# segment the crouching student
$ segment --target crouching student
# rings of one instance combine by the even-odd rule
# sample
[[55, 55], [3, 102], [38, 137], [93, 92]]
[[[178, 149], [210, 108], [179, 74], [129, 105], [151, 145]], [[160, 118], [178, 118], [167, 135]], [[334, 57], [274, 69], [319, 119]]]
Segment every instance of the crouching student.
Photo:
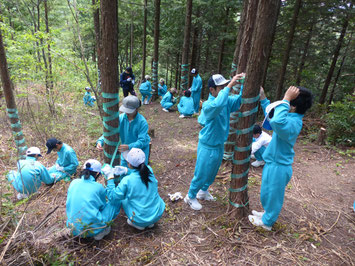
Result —
[[54, 179], [50, 175], [48, 171], [41, 163], [37, 161], [42, 156], [39, 148], [35, 147], [30, 147], [26, 152], [26, 159], [18, 161], [17, 165], [18, 171], [11, 170], [7, 176], [8, 180], [13, 186], [18, 193], [16, 198], [20, 200], [26, 198], [31, 194], [37, 192], [40, 187], [42, 182], [48, 185], [54, 183]]
[[234, 76], [231, 81], [227, 80], [220, 74], [213, 75], [208, 81], [208, 85], [210, 92], [208, 100], [203, 103], [201, 114], [203, 118], [201, 122], [204, 126], [199, 133], [199, 138], [194, 176], [191, 182], [189, 190], [184, 200], [193, 210], [200, 210], [202, 206], [197, 199], [208, 200], [214, 200], [214, 197], [209, 193], [208, 188], [214, 181], [222, 162], [224, 150], [224, 142], [228, 139], [230, 113], [239, 110], [241, 102], [241, 95], [235, 95], [229, 96], [229, 91], [237, 82], [237, 80], [242, 78], [246, 74], [242, 73]]
[[161, 103], [162, 109], [165, 112], [169, 112], [169, 110], [176, 102], [175, 96], [177, 92], [176, 88], [171, 88], [163, 97], [160, 103]]
[[254, 125], [253, 132], [253, 139], [251, 155], [252, 158], [256, 159], [256, 161], [250, 164], [254, 167], [258, 167], [261, 166], [265, 164], [263, 157], [263, 155], [265, 151], [271, 140], [271, 136], [262, 130], [260, 126], [258, 125]]
[[249, 220], [253, 225], [262, 227], [267, 230], [271, 230], [273, 225], [276, 221], [282, 208], [284, 199], [285, 189], [292, 176], [292, 166], [294, 154], [293, 147], [302, 128], [302, 120], [305, 113], [312, 105], [313, 97], [312, 93], [308, 89], [301, 87], [297, 87], [291, 86], [286, 92], [284, 96], [283, 101], [279, 101], [269, 105], [266, 108], [266, 116], [263, 125], [267, 130], [270, 125], [273, 131], [272, 138], [263, 156], [266, 163], [263, 169], [260, 198], [264, 211], [260, 212], [253, 210], [251, 215], [249, 215]]
[[150, 80], [150, 76], [148, 75], [146, 75], [141, 84], [139, 89], [142, 95], [142, 103], [146, 105], [149, 104], [150, 100], [152, 96], [152, 89], [151, 84], [149, 80]]
[[104, 174], [108, 177], [107, 186], [107, 191], [108, 199], [112, 202], [122, 202], [122, 206], [128, 218], [127, 223], [131, 226], [139, 230], [143, 230], [146, 228], [152, 228], [156, 222], [160, 219], [165, 209], [165, 204], [158, 192], [158, 182], [153, 173], [152, 168], [144, 163], [146, 159], [144, 153], [141, 149], [133, 148], [126, 154], [126, 160], [130, 169], [129, 174], [123, 178], [116, 188], [114, 182], [114, 174], [118, 175], [127, 174], [128, 169], [126, 167], [118, 166], [113, 169], [109, 166], [103, 168]]
[[47, 154], [51, 153], [51, 151], [57, 152], [58, 158], [55, 165], [48, 169], [49, 172], [53, 179], [57, 182], [63, 179], [66, 181], [70, 181], [71, 176], [76, 172], [78, 164], [78, 160], [75, 152], [70, 146], [55, 138], [51, 138], [47, 140], [46, 146], [48, 147]]
[[182, 96], [178, 105], [178, 110], [180, 114], [179, 118], [189, 117], [193, 115], [194, 113], [194, 102], [192, 98], [189, 96], [191, 96], [191, 92], [188, 90], [184, 92], [184, 96], [183, 97]]
[[67, 194], [66, 208], [67, 220], [66, 226], [71, 229], [74, 236], [79, 236], [83, 238], [92, 237], [96, 240], [100, 240], [105, 236], [110, 233], [111, 229], [110, 223], [116, 218], [119, 213], [121, 205], [121, 202], [117, 200], [114, 203], [106, 200], [106, 191], [102, 184], [96, 182], [100, 175], [101, 169], [101, 163], [93, 159], [91, 159], [85, 162], [84, 167], [81, 173], [81, 178], [73, 180], [70, 185]]
[[[133, 148], [139, 148], [143, 150], [145, 154], [146, 158], [146, 164], [148, 164], [149, 154], [149, 149], [150, 137], [148, 134], [148, 124], [144, 116], [137, 112], [140, 106], [141, 106], [141, 102], [139, 101], [138, 97], [130, 95], [123, 99], [122, 104], [118, 110], [123, 113], [119, 115], [119, 120], [120, 124], [119, 131], [121, 140], [121, 144], [118, 149], [122, 153]], [[104, 136], [101, 136], [96, 143], [96, 148], [101, 151], [103, 150], [104, 142]], [[128, 166], [125, 160], [121, 155], [121, 166]]]
[[85, 89], [86, 91], [84, 97], [83, 96], [84, 105], [86, 105], [90, 107], [93, 107], [94, 105], [94, 101], [95, 103], [96, 99], [94, 96], [91, 96], [91, 89], [90, 87], [86, 87]]
[[160, 96], [164, 96], [166, 94], [167, 90], [167, 85], [165, 84], [165, 80], [162, 78], [161, 78], [158, 85], [158, 95]]

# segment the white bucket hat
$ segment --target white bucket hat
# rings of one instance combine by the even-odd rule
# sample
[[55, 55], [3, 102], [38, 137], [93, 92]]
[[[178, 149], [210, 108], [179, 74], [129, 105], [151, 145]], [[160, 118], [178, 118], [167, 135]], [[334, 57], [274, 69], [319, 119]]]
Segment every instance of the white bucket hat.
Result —
[[87, 169], [94, 172], [101, 172], [101, 170], [102, 166], [100, 162], [94, 159], [91, 159], [87, 160], [84, 164], [83, 169]]
[[146, 156], [145, 158], [145, 154], [141, 149], [137, 148], [133, 148], [128, 152], [126, 151], [122, 153], [123, 158], [128, 162], [134, 167], [138, 167], [140, 165], [145, 162]]

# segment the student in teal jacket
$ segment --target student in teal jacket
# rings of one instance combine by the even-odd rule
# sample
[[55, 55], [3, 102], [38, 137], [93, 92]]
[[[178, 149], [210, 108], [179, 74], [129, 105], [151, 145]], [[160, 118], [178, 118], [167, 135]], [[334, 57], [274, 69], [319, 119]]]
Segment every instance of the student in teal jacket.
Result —
[[180, 101], [178, 105], [178, 110], [180, 114], [179, 118], [189, 117], [193, 115], [194, 113], [194, 104], [193, 99], [189, 96], [191, 96], [191, 92], [188, 90], [184, 92], [184, 96], [180, 98]]
[[160, 103], [161, 103], [162, 109], [165, 112], [169, 112], [169, 110], [176, 102], [175, 96], [177, 92], [176, 88], [171, 88], [163, 97]]
[[84, 105], [86, 105], [90, 107], [93, 107], [94, 106], [94, 102], [96, 101], [95, 97], [91, 96], [91, 89], [90, 87], [86, 87], [85, 89], [86, 91], [84, 97], [83, 96]]
[[236, 84], [237, 80], [244, 76], [244, 73], [236, 75], [229, 83], [221, 74], [214, 75], [209, 79], [208, 84], [210, 91], [209, 99], [203, 104], [202, 109], [203, 120], [204, 125], [199, 134], [199, 141], [197, 151], [197, 157], [194, 175], [190, 185], [189, 191], [184, 200], [192, 209], [199, 210], [203, 207], [196, 198], [206, 200], [215, 200], [208, 191], [209, 186], [213, 183], [222, 161], [224, 149], [224, 143], [227, 139], [229, 130], [229, 125], [230, 113], [238, 110], [241, 103], [241, 95], [236, 95], [228, 96], [231, 88]]
[[70, 146], [55, 138], [51, 138], [47, 140], [46, 145], [48, 149], [47, 154], [49, 154], [52, 150], [57, 152], [58, 158], [55, 165], [48, 169], [50, 175], [54, 178], [55, 182], [57, 182], [63, 179], [66, 181], [70, 181], [70, 177], [75, 173], [78, 165], [78, 160], [75, 152]]
[[[121, 106], [119, 111], [124, 112], [119, 116], [120, 126], [120, 134], [121, 144], [118, 149], [122, 153], [133, 148], [139, 148], [143, 150], [146, 156], [146, 164], [148, 164], [149, 154], [149, 144], [151, 139], [148, 134], [148, 124], [144, 116], [137, 112], [141, 104], [138, 98], [131, 95], [124, 98]], [[98, 150], [103, 150], [104, 140], [104, 136], [102, 136], [97, 140], [96, 145]], [[127, 163], [121, 155], [121, 165], [127, 166]]]
[[191, 91], [191, 97], [193, 98], [194, 106], [194, 112], [197, 113], [199, 112], [200, 102], [201, 93], [202, 87], [202, 80], [198, 72], [194, 67], [191, 71], [191, 75], [193, 76], [193, 81], [190, 89]]
[[39, 157], [42, 157], [39, 148], [35, 147], [30, 147], [26, 152], [26, 159], [18, 161], [17, 166], [18, 170], [16, 171], [11, 170], [7, 176], [8, 180], [13, 186], [18, 193], [17, 197], [19, 200], [27, 197], [31, 194], [35, 193], [41, 187], [42, 182], [48, 185], [54, 183], [54, 179], [50, 175], [48, 171], [41, 163], [37, 161]]
[[260, 226], [267, 230], [271, 230], [273, 225], [276, 221], [282, 208], [284, 199], [285, 189], [292, 176], [292, 166], [294, 154], [293, 147], [302, 128], [302, 120], [305, 113], [312, 105], [313, 97], [312, 93], [308, 89], [301, 87], [297, 87], [291, 86], [287, 91], [282, 101], [276, 102], [266, 107], [266, 118], [263, 124], [265, 128], [271, 126], [273, 133], [271, 141], [265, 151], [263, 157], [266, 164], [263, 169], [260, 197], [264, 211], [260, 212], [253, 210], [249, 218], [250, 222], [256, 226]]
[[165, 84], [165, 80], [162, 78], [161, 78], [158, 85], [158, 95], [160, 96], [164, 96], [166, 94], [167, 90], [167, 85]]
[[158, 182], [153, 173], [152, 168], [144, 163], [146, 159], [144, 153], [141, 149], [133, 148], [126, 154], [126, 160], [130, 169], [129, 173], [115, 188], [114, 178], [114, 174], [118, 175], [127, 174], [127, 168], [120, 166], [116, 167], [113, 169], [108, 166], [102, 170], [108, 178], [107, 185], [107, 191], [108, 199], [113, 202], [117, 201], [122, 203], [122, 207], [128, 217], [127, 222], [129, 225], [143, 231], [146, 228], [152, 228], [157, 221], [161, 218], [165, 209], [165, 204], [158, 192]]
[[83, 238], [92, 237], [96, 240], [100, 240], [111, 231], [111, 222], [116, 218], [119, 213], [121, 205], [120, 201], [116, 200], [115, 203], [109, 202], [106, 201], [106, 189], [100, 183], [96, 182], [100, 175], [101, 169], [101, 163], [93, 159], [91, 159], [85, 162], [83, 170], [80, 174], [81, 178], [73, 180], [70, 185], [67, 194], [66, 209], [67, 219], [66, 226], [71, 229], [74, 236], [79, 236]]
[[142, 95], [142, 103], [147, 105], [147, 103], [148, 105], [152, 96], [152, 89], [151, 84], [149, 80], [150, 80], [150, 76], [148, 75], [146, 75], [144, 79], [143, 79], [139, 89]]

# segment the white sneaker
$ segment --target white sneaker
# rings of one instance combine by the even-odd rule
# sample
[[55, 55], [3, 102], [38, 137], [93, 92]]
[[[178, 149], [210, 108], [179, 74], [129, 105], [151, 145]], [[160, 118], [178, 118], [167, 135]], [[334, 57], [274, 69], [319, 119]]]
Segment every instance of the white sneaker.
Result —
[[161, 109], [165, 112], [168, 112], [169, 114], [169, 110], [168, 110], [164, 108]]
[[261, 217], [260, 218], [264, 215], [265, 211], [260, 212], [253, 210], [252, 209], [252, 214], [255, 216]]
[[251, 154], [251, 159], [256, 159], [254, 154]]
[[179, 117], [180, 118], [184, 118], [185, 117], [182, 113]]
[[215, 201], [216, 199], [208, 192], [210, 191], [206, 191], [200, 190], [199, 191], [196, 196], [197, 199], [211, 201]]
[[152, 225], [148, 225], [147, 228], [151, 228], [150, 229], [154, 227], [156, 225], [154, 224], [150, 224]]
[[18, 193], [17, 195], [17, 199], [20, 200], [28, 198], [28, 195], [26, 194]]
[[139, 230], [143, 230], [146, 228], [139, 226], [138, 226], [132, 223], [132, 222], [128, 217], [127, 220], [128, 225], [129, 225]]
[[187, 194], [184, 199], [184, 202], [188, 204], [193, 210], [198, 210], [202, 209], [202, 205], [198, 202], [196, 198], [194, 199], [190, 199], [188, 195], [189, 194]]
[[257, 161], [259, 160], [256, 161], [250, 164], [254, 167], [258, 167], [261, 166], [265, 164], [265, 161]]
[[268, 226], [265, 225], [262, 221], [261, 217], [260, 217], [253, 215], [249, 215], [248, 217], [250, 222], [255, 226], [261, 227], [268, 231], [271, 231], [272, 229], [272, 227]]
[[96, 235], [94, 237], [95, 240], [102, 240], [103, 238], [104, 237], [109, 234], [111, 230], [111, 226], [107, 227], [102, 231]]

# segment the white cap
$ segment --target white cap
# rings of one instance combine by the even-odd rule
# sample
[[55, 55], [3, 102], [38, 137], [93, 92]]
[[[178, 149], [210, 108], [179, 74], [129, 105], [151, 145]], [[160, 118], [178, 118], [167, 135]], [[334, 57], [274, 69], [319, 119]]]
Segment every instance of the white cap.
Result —
[[160, 82], [165, 82], [164, 78], [160, 78]]
[[151, 79], [150, 75], [145, 75], [145, 79], [147, 80]]
[[138, 97], [131, 95], [126, 97], [125, 97], [122, 102], [122, 104], [119, 109], [119, 111], [130, 114], [134, 112], [136, 109], [140, 107], [140, 102], [138, 98]]
[[212, 78], [216, 86], [219, 86], [227, 84], [230, 80], [225, 79], [221, 74], [216, 74], [212, 76]]
[[268, 105], [265, 110], [266, 114], [266, 115], [263, 122], [262, 127], [268, 130], [272, 130], [272, 128], [269, 122], [272, 118], [274, 114], [274, 108], [281, 104], [286, 104], [290, 105], [287, 102], [283, 101], [277, 101]]
[[84, 164], [83, 169], [87, 169], [94, 172], [101, 172], [101, 168], [102, 166], [100, 162], [94, 159], [91, 159], [87, 160]]
[[31, 155], [37, 155], [42, 156], [39, 148], [37, 147], [31, 147], [29, 148], [28, 148], [26, 152], [26, 156]]
[[194, 67], [191, 71], [191, 74], [195, 74], [196, 73], [196, 69]]
[[144, 163], [146, 158], [145, 155], [145, 154], [141, 149], [137, 148], [133, 148], [128, 152], [123, 152], [122, 155], [125, 160], [130, 163], [133, 167], [137, 167], [143, 163]]

